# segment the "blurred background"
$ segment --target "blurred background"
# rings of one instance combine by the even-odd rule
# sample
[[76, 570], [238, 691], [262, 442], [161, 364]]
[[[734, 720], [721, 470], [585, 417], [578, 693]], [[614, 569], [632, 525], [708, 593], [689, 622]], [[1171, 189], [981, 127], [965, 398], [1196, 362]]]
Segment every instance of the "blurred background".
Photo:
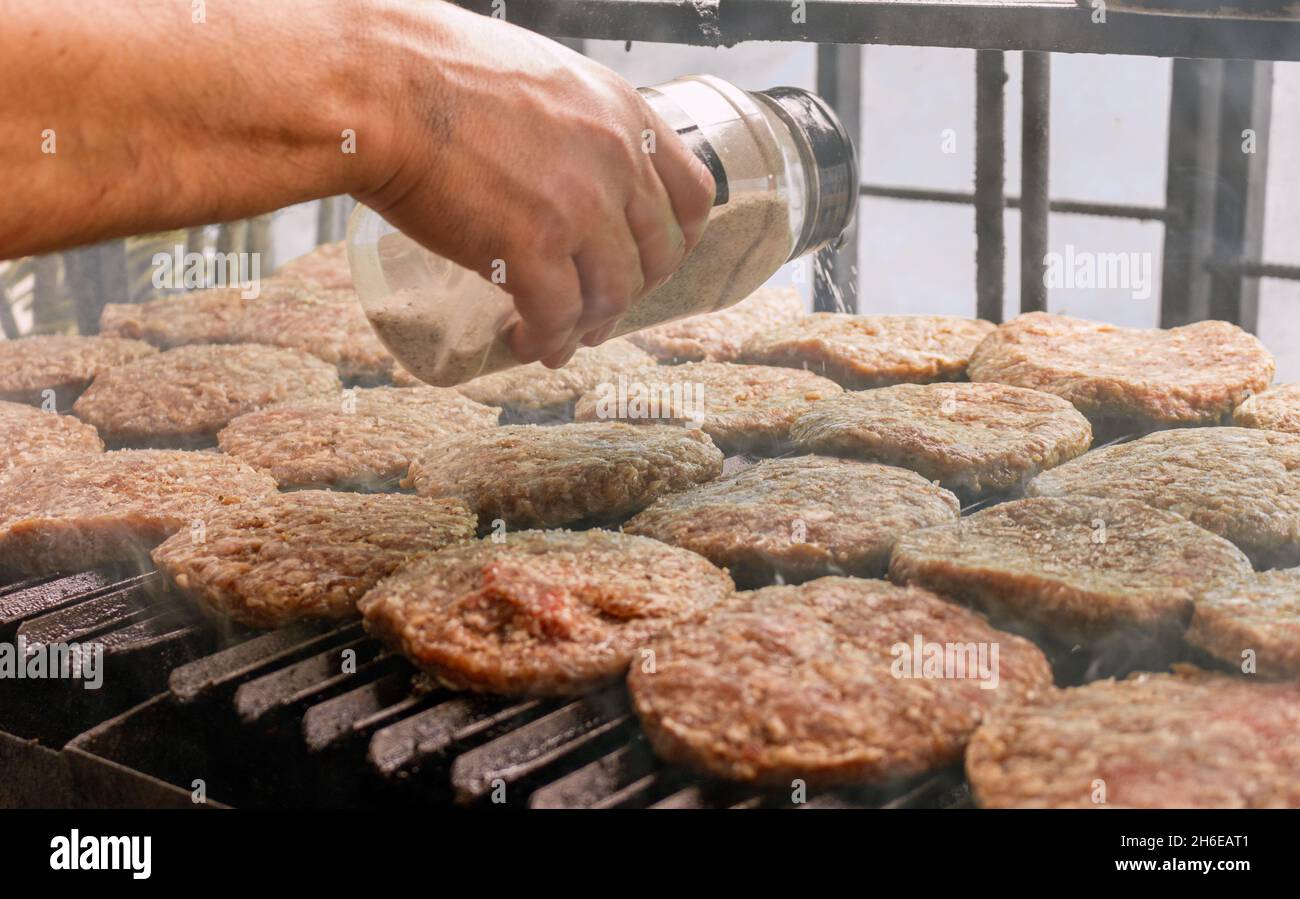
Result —
[[[1051, 196], [1060, 199], [1162, 206], [1165, 201], [1165, 176], [1172, 63], [1165, 58], [1052, 54]], [[100, 284], [109, 301], [142, 300], [154, 295], [152, 257], [183, 242], [191, 251], [260, 251], [262, 276], [317, 244], [343, 238], [352, 200], [337, 198], [288, 208], [247, 221], [136, 238], [72, 252], [0, 264], [0, 328], [5, 336], [94, 329], [94, 316], [80, 312], [75, 298], [88, 282]], [[874, 184], [961, 191], [973, 189], [975, 52], [968, 50], [870, 46], [863, 48], [861, 179]], [[859, 307], [862, 312], [925, 312], [973, 315], [975, 308], [974, 209], [970, 206], [863, 197], [859, 209]], [[586, 41], [584, 51], [641, 86], [693, 72], [711, 72], [751, 90], [783, 84], [815, 89], [815, 45], [754, 42], [729, 49]], [[1135, 299], [1131, 289], [1050, 289], [1050, 310], [1130, 326], [1154, 327], [1159, 323], [1162, 224], [1053, 212], [1047, 244], [1049, 252], [1148, 253], [1154, 285], [1149, 298]], [[1300, 265], [1300, 63], [1275, 63], [1263, 255], [1269, 262]], [[1300, 380], [1300, 282], [1265, 278], [1260, 283], [1258, 335], [1279, 358], [1279, 381]], [[1005, 192], [1019, 195], [1020, 103], [1020, 53], [1007, 53]], [[1018, 212], [1006, 210], [1006, 316], [1018, 310]], [[774, 279], [810, 291], [808, 272], [793, 272], [794, 263]]]

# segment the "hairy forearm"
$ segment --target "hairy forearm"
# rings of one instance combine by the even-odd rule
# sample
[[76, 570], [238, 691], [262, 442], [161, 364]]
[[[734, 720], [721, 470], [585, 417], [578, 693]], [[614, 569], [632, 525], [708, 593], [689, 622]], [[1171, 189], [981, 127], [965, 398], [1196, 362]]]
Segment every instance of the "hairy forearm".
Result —
[[[391, 49], [403, 43], [412, 15], [379, 0], [225, 0], [195, 6], [186, 0], [137, 0], [93, 5], [73, 0], [0, 0], [0, 258], [36, 253], [117, 236], [245, 217], [321, 196], [372, 191], [388, 177], [392, 117], [403, 63]], [[419, 4], [419, 25], [435, 31], [442, 4]], [[207, 21], [193, 21], [201, 8]]]

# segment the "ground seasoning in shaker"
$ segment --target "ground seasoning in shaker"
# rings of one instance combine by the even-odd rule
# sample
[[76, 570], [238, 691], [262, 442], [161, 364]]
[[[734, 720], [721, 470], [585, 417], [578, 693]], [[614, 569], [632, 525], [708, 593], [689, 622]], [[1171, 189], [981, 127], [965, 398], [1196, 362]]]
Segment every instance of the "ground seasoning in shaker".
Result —
[[[617, 336], [684, 317], [722, 309], [748, 296], [788, 261], [838, 240], [853, 218], [857, 192], [856, 154], [850, 139], [830, 108], [817, 96], [789, 87], [749, 93], [712, 76], [690, 76], [642, 90], [646, 99], [710, 169], [717, 183], [716, 200], [701, 240], [670, 281], [633, 303], [613, 333]], [[348, 247], [354, 281], [369, 320], [382, 341], [408, 371], [427, 383], [449, 387], [517, 364], [503, 339], [518, 318], [506, 289], [422, 248], [362, 206], [350, 223]]]

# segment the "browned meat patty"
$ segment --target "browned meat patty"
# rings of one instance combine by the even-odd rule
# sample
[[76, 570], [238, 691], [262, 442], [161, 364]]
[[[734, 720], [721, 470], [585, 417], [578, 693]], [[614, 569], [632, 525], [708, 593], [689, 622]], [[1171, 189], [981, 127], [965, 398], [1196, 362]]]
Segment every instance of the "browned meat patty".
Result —
[[800, 318], [805, 313], [803, 300], [795, 288], [762, 287], [736, 305], [720, 311], [691, 317], [629, 334], [627, 339], [662, 362], [675, 363], [704, 361], [731, 362], [737, 361], [744, 343], [754, 337]]
[[306, 490], [271, 496], [219, 510], [207, 517], [201, 541], [187, 529], [174, 534], [152, 552], [152, 559], [183, 593], [246, 625], [270, 629], [304, 619], [344, 619], [356, 616], [356, 602], [377, 582], [418, 557], [458, 541], [475, 537], [476, 519], [463, 503], [397, 494], [368, 495], [327, 491]]
[[369, 632], [451, 688], [508, 694], [572, 695], [621, 677], [651, 638], [668, 628], [692, 621], [732, 593], [729, 577], [698, 555], [645, 538], [599, 530], [580, 531], [527, 531], [510, 534], [500, 544], [491, 538], [447, 548], [409, 565], [371, 590], [359, 603]]
[[903, 535], [895, 545], [889, 573], [894, 582], [923, 586], [983, 610], [996, 622], [1066, 642], [1094, 642], [1128, 631], [1159, 636], [1182, 633], [1191, 617], [1194, 597], [1215, 580], [1249, 575], [1250, 561], [1232, 544], [1176, 515], [1128, 499], [1104, 500], [1088, 497], [1026, 499], [1001, 504], [948, 524]]
[[142, 340], [163, 349], [192, 344], [219, 344], [240, 342], [234, 330], [249, 307], [261, 299], [245, 299], [239, 287], [194, 290], [177, 296], [169, 296], [134, 304], [107, 304], [101, 313], [100, 334]]
[[1001, 326], [974, 351], [968, 372], [972, 381], [993, 381], [1050, 392], [1068, 399], [1096, 425], [1110, 431], [1220, 424], [1247, 395], [1265, 390], [1274, 378], [1274, 359], [1257, 339], [1229, 322], [1205, 321], [1174, 329], [1131, 329], [1040, 312], [1025, 314]]
[[[652, 644], [653, 660], [632, 667], [628, 680], [634, 706], [654, 751], [666, 760], [721, 778], [789, 788], [795, 778], [812, 786], [885, 783], [956, 763], [983, 716], [1052, 689], [1051, 671], [1043, 654], [1031, 642], [991, 628], [980, 616], [919, 589], [897, 587], [881, 581], [827, 577], [798, 586], [779, 586], [735, 595], [699, 624], [678, 627]], [[949, 651], [953, 667], [923, 665], [935, 648]]]
[[[654, 360], [626, 340], [614, 339], [593, 348], [581, 347], [563, 368], [551, 370], [538, 363], [516, 367], [477, 378], [456, 388], [466, 396], [480, 403], [504, 408], [509, 415], [519, 419], [552, 420], [567, 420], [571, 418], [573, 404], [585, 393], [604, 383], [615, 383], [618, 377], [652, 364]], [[406, 372], [395, 375], [395, 384], [420, 384]]]
[[499, 519], [512, 527], [552, 527], [587, 521], [614, 522], [640, 511], [660, 496], [707, 481], [721, 474], [723, 455], [703, 432], [664, 425], [635, 426], [619, 423], [584, 423], [549, 427], [519, 425], [454, 435], [433, 443], [412, 464], [402, 487], [414, 487], [420, 495], [457, 497], [466, 501], [485, 525]]
[[585, 394], [577, 403], [573, 416], [580, 421], [616, 420], [637, 423], [677, 421], [700, 427], [727, 454], [779, 452], [787, 447], [790, 424], [816, 401], [842, 392], [840, 385], [807, 371], [781, 368], [716, 362], [702, 362], [671, 366], [655, 365], [628, 373]]
[[277, 280], [296, 280], [329, 288], [353, 288], [353, 283], [344, 240], [318, 246], [307, 253], [287, 262], [276, 269], [275, 276]]
[[390, 380], [398, 369], [396, 361], [378, 339], [370, 325], [355, 293], [350, 289], [328, 289], [320, 286], [273, 280], [264, 285], [263, 297], [249, 304], [234, 326], [236, 342], [260, 343], [304, 351], [336, 366], [341, 378], [351, 383], [376, 384]]
[[819, 402], [794, 422], [790, 431], [792, 441], [805, 451], [854, 457], [909, 468], [970, 500], [991, 493], [1016, 490], [1036, 474], [1087, 452], [1093, 436], [1088, 421], [1066, 401], [1050, 394], [995, 384], [955, 384], [905, 385], [845, 394]]
[[1135, 441], [1099, 450], [1038, 476], [1027, 486], [1028, 495], [1045, 496], [1081, 495], [1138, 500], [1155, 507], [1172, 511], [1239, 545], [1260, 568], [1300, 564], [1300, 435], [1234, 428], [1197, 428], [1160, 432]]
[[45, 390], [52, 391], [56, 409], [66, 410], [95, 376], [111, 368], [156, 353], [155, 348], [135, 340], [95, 336], [43, 335], [10, 340], [0, 340], [0, 401], [41, 405], [46, 402]]
[[431, 387], [407, 388], [383, 387], [345, 391], [335, 397], [286, 401], [237, 417], [217, 435], [221, 450], [271, 474], [282, 487], [332, 486], [336, 487], [375, 488], [394, 483], [406, 474], [410, 463], [434, 441], [451, 434], [496, 426], [500, 410], [477, 403], [450, 389]]
[[748, 340], [739, 361], [806, 369], [826, 376], [851, 389], [879, 387], [896, 384], [962, 380], [970, 356], [976, 345], [995, 327], [989, 322], [949, 316], [929, 315], [853, 315], [838, 313], [815, 313]]
[[1245, 400], [1233, 413], [1233, 424], [1242, 427], [1273, 430], [1296, 434], [1300, 434], [1300, 384], [1289, 384], [1275, 387]]
[[829, 574], [849, 574], [868, 577], [884, 575], [893, 544], [902, 533], [958, 519], [958, 498], [911, 471], [856, 461], [807, 456], [765, 461], [705, 485], [661, 498], [626, 524], [624, 531], [651, 537], [689, 549], [730, 570], [737, 583], [749, 587], [770, 584], [776, 577], [794, 583]]
[[108, 370], [98, 377], [75, 404], [74, 414], [95, 426], [110, 445], [196, 446], [211, 443], [221, 429], [238, 416], [270, 404], [292, 398], [335, 397], [341, 384], [332, 365], [300, 351], [251, 344], [215, 346], [184, 346]]
[[1193, 618], [1187, 634], [1187, 641], [1235, 668], [1247, 667], [1246, 673], [1279, 678], [1300, 678], [1300, 568], [1256, 573], [1215, 585], [1197, 596]]
[[274, 480], [238, 461], [216, 453], [146, 450], [64, 455], [27, 467], [0, 472], [0, 565], [29, 573], [78, 570], [140, 557], [176, 530], [199, 525], [223, 506], [256, 500], [276, 490]]
[[1024, 706], [997, 713], [975, 733], [966, 756], [966, 770], [976, 799], [984, 807], [1137, 808], [1300, 808], [1300, 685], [1262, 683], [1183, 668], [1178, 674], [1141, 674], [1122, 681], [1106, 680], [1048, 694]]
[[47, 459], [72, 453], [99, 453], [105, 448], [93, 427], [71, 416], [44, 411], [30, 405], [0, 401], [0, 471], [18, 467], [30, 467]]

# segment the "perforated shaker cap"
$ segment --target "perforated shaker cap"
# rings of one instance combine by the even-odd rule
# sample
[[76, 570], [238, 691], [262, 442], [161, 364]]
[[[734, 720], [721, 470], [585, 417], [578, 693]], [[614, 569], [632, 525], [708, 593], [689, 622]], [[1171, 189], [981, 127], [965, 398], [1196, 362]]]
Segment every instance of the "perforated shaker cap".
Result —
[[767, 101], [789, 128], [801, 155], [805, 170], [809, 176], [809, 206], [801, 234], [790, 257], [796, 258], [824, 246], [839, 246], [855, 214], [858, 195], [857, 153], [851, 138], [832, 108], [818, 95], [798, 88], [776, 87], [755, 93]]

